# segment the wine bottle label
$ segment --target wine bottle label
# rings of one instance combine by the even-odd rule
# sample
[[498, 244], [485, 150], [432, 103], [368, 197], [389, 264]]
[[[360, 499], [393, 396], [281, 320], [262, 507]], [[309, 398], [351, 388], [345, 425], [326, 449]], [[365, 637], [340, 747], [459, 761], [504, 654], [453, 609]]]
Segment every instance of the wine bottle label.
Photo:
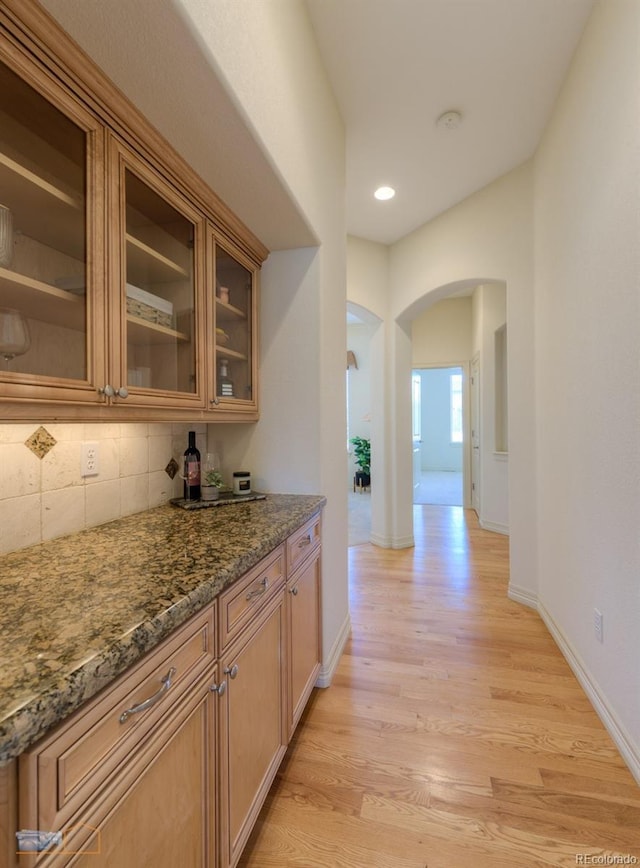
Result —
[[185, 460], [185, 470], [184, 474], [186, 482], [188, 486], [200, 486], [200, 463], [196, 458], [187, 457]]

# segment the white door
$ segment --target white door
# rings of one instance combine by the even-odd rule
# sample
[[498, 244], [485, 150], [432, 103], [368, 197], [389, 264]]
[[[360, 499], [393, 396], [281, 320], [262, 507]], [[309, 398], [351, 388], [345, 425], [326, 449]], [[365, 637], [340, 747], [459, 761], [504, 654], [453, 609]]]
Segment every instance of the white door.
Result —
[[419, 372], [414, 371], [412, 374], [412, 423], [413, 475], [413, 485], [414, 501], [421, 484], [421, 447], [422, 443], [421, 434], [422, 417], [421, 400], [421, 376]]
[[471, 361], [470, 392], [471, 416], [471, 505], [478, 515], [480, 514], [480, 407], [480, 361], [478, 355]]

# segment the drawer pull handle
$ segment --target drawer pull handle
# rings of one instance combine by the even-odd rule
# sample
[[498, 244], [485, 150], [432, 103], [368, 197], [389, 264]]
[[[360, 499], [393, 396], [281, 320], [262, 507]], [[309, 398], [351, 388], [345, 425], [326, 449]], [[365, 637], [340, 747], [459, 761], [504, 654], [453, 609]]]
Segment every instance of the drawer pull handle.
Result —
[[225, 667], [224, 674], [228, 674], [231, 679], [236, 679], [239, 669], [237, 664], [232, 665], [234, 666], [229, 667]]
[[309, 532], [309, 534], [298, 542], [298, 548], [302, 548], [307, 546], [311, 544], [312, 540], [311, 534]]
[[261, 581], [259, 587], [255, 588], [246, 595], [246, 600], [251, 601], [264, 594], [268, 587], [268, 578], [264, 577]]
[[172, 680], [176, 673], [176, 669], [172, 666], [167, 674], [161, 679], [161, 687], [154, 695], [124, 711], [119, 717], [119, 721], [122, 725], [130, 716], [146, 711], [153, 706], [167, 693], [171, 686]]

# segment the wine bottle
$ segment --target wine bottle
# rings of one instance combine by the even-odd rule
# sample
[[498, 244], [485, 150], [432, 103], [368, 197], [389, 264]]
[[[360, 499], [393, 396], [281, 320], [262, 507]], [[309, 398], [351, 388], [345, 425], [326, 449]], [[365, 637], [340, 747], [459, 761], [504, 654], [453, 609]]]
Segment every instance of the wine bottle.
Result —
[[196, 435], [194, 431], [188, 431], [188, 447], [185, 451], [184, 456], [184, 499], [190, 501], [199, 500], [201, 496], [201, 476], [200, 453], [196, 446]]

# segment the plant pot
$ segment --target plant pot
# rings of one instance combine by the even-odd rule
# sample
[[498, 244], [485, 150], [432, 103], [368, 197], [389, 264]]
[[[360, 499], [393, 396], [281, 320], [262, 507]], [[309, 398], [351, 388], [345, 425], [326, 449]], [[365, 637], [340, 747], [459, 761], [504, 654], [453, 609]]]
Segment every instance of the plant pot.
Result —
[[370, 487], [371, 481], [370, 474], [366, 473], [363, 471], [356, 471], [354, 481], [355, 488], [361, 489]]
[[201, 500], [206, 501], [213, 501], [219, 498], [220, 489], [218, 487], [214, 486], [201, 485]]

